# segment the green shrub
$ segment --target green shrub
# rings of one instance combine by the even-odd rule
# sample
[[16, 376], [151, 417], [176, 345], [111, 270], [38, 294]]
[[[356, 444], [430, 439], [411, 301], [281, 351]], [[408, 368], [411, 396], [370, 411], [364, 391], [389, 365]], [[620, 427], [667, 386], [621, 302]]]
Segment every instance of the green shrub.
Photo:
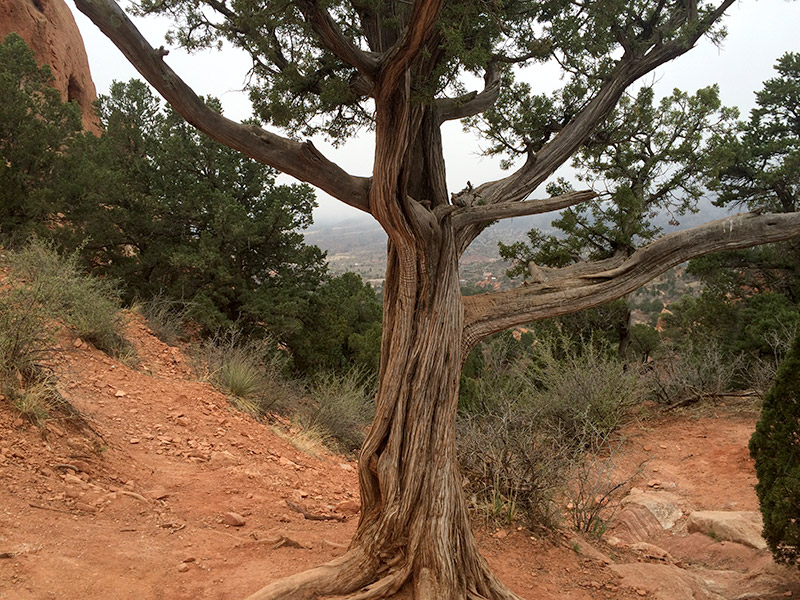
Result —
[[623, 362], [609, 346], [588, 341], [576, 349], [575, 345], [557, 342], [538, 344], [532, 358], [531, 376], [537, 384], [541, 396], [536, 403], [546, 407], [544, 417], [552, 428], [566, 438], [579, 439], [600, 435], [605, 436], [617, 429], [629, 413], [629, 409], [645, 398], [646, 388], [638, 370]]
[[54, 341], [55, 327], [50, 308], [56, 300], [53, 286], [42, 285], [39, 280], [26, 284], [13, 274], [4, 283], [0, 295], [0, 392], [20, 414], [39, 426], [57, 410], [61, 415], [73, 416], [77, 414], [58, 392], [54, 380], [45, 364], [55, 350]]
[[8, 263], [14, 276], [36, 291], [40, 303], [52, 319], [60, 320], [79, 337], [94, 344], [97, 348], [111, 355], [118, 356], [130, 355], [131, 347], [123, 336], [124, 319], [120, 309], [118, 288], [114, 282], [90, 276], [82, 272], [78, 265], [80, 260], [77, 253], [61, 257], [52, 244], [38, 239], [33, 239], [22, 249], [8, 253]]
[[795, 339], [791, 349], [779, 369], [773, 385], [764, 399], [761, 417], [749, 445], [751, 455], [754, 459], [758, 482], [756, 488], [764, 523], [763, 535], [776, 561], [800, 567], [800, 334]]
[[53, 325], [48, 321], [46, 312], [35, 290], [28, 288], [19, 288], [14, 286], [4, 291], [0, 297], [0, 376], [7, 385], [12, 385], [15, 381], [22, 382], [35, 379], [40, 369], [39, 363], [52, 352], [53, 342]]

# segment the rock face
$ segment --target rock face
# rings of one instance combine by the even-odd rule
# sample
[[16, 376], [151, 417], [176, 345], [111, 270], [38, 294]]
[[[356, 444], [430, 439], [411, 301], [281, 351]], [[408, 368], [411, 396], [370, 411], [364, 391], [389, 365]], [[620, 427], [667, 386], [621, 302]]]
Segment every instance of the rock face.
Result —
[[90, 74], [88, 61], [83, 41], [73, 16], [64, 0], [0, 0], [0, 39], [13, 32], [19, 34], [33, 50], [39, 63], [49, 65], [55, 78], [54, 87], [59, 90], [64, 100], [77, 102], [82, 109], [84, 128], [98, 134], [99, 127], [93, 113], [92, 105], [96, 98], [96, 90]]
[[760, 513], [747, 511], [734, 512], [728, 511], [695, 511], [690, 514], [687, 523], [689, 533], [697, 532], [706, 534], [718, 539], [735, 542], [758, 549], [766, 549], [766, 543], [761, 535], [763, 525]]

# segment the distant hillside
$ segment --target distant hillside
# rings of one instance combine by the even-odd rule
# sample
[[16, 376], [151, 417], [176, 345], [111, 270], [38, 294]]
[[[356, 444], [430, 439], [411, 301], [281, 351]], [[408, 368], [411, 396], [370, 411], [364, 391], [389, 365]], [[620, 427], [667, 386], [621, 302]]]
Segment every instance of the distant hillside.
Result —
[[[375, 219], [363, 212], [341, 220], [329, 219], [313, 224], [305, 233], [307, 243], [314, 244], [326, 251], [331, 269], [335, 274], [351, 271], [361, 274], [363, 278], [379, 286], [384, 278], [387, 237]], [[498, 242], [510, 243], [527, 239], [527, 232], [535, 227], [547, 234], [558, 233], [550, 224], [557, 214], [552, 213], [499, 221], [484, 231], [473, 243], [461, 259], [461, 276], [466, 282], [474, 283], [483, 279], [486, 272], [501, 278], [507, 266], [499, 257]], [[686, 215], [678, 218], [679, 223], [676, 227], [668, 222], [674, 217], [668, 214], [659, 215], [654, 221], [667, 232], [690, 227], [724, 216], [726, 212], [722, 209], [715, 207], [708, 202], [702, 202], [699, 213]]]

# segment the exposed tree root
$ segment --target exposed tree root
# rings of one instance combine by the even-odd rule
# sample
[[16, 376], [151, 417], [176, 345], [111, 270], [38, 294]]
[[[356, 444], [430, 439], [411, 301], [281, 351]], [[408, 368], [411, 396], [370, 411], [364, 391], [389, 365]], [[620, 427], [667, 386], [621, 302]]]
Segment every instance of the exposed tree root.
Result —
[[522, 600], [506, 587], [491, 572], [483, 561], [477, 572], [466, 578], [468, 582], [466, 591], [452, 581], [443, 581], [437, 578], [433, 569], [427, 567], [413, 569], [407, 557], [399, 556], [378, 568], [363, 550], [353, 549], [343, 556], [326, 564], [274, 582], [250, 596], [247, 600], [291, 600], [312, 599], [321, 596], [333, 596], [342, 600], [382, 600], [391, 598], [408, 584], [413, 590], [414, 600]]
[[401, 569], [394, 570], [387, 575], [357, 592], [347, 596], [341, 600], [378, 600], [388, 598], [396, 594], [408, 580], [411, 570], [405, 567]]
[[376, 564], [359, 549], [354, 549], [330, 562], [300, 573], [278, 580], [249, 596], [247, 600], [305, 600], [314, 598], [320, 595], [330, 595], [339, 596], [349, 594], [373, 582], [376, 574]]

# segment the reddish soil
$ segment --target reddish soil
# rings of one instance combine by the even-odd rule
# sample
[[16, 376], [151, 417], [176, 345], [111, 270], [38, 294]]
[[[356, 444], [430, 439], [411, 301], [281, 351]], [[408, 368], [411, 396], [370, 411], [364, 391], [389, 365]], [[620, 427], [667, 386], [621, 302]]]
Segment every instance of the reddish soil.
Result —
[[[305, 455], [266, 425], [233, 410], [224, 396], [207, 383], [195, 382], [181, 352], [157, 341], [135, 317], [127, 335], [136, 347], [141, 364], [133, 370], [85, 344], [75, 348], [72, 340], [64, 341], [64, 351], [54, 365], [63, 394], [84, 417], [93, 431], [64, 422], [50, 422], [43, 431], [20, 419], [0, 401], [0, 599], [72, 599], [241, 599], [274, 579], [323, 562], [343, 553], [357, 523], [358, 486], [354, 463], [334, 455]], [[754, 477], [746, 446], [756, 416], [723, 410], [718, 415], [657, 417], [629, 429], [629, 465], [651, 456], [640, 485], [656, 479], [690, 497], [696, 508], [751, 510], [758, 508], [752, 488]], [[598, 556], [576, 552], [572, 534], [556, 533], [543, 540], [522, 529], [497, 530], [478, 527], [478, 536], [485, 556], [500, 577], [523, 598], [549, 600], [631, 599], [651, 595], [646, 589], [630, 587]], [[330, 516], [337, 520], [309, 520], [288, 505], [287, 500], [314, 516]], [[234, 526], [235, 517], [225, 513], [236, 513], [245, 523]]]

